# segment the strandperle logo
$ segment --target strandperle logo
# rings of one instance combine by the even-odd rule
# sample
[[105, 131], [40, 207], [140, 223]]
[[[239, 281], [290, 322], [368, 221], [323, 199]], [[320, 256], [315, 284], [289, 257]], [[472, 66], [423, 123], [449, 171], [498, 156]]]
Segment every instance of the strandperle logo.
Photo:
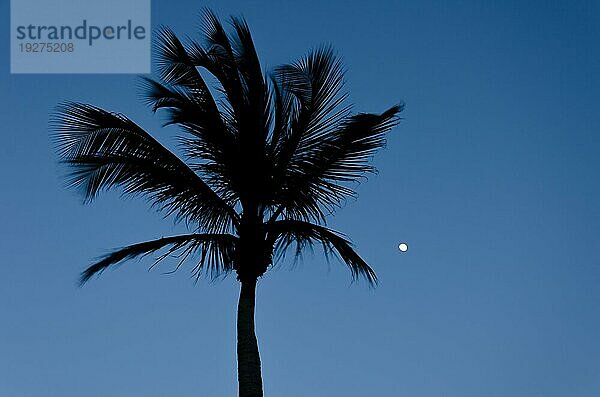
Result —
[[11, 0], [11, 73], [150, 73], [150, 0], [105, 0], [101, 1], [81, 0]]
[[69, 26], [42, 26], [30, 24], [26, 26], [16, 26], [18, 40], [47, 41], [51, 42], [59, 40], [64, 41], [79, 40], [86, 41], [89, 46], [93, 45], [94, 41], [101, 39], [110, 40], [132, 39], [143, 40], [146, 38], [146, 27], [139, 25], [134, 25], [132, 20], [127, 20], [126, 24], [114, 26], [99, 26], [90, 24], [84, 19], [80, 25], [75, 27]]

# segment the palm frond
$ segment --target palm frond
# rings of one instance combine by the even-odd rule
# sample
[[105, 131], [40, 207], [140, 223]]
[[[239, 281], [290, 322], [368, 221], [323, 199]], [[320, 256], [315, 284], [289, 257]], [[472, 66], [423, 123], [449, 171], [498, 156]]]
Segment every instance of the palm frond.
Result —
[[285, 141], [280, 144], [281, 149], [280, 153], [279, 164], [285, 168], [289, 162], [293, 161], [293, 157], [303, 152], [319, 141], [321, 137], [344, 118], [349, 112], [351, 106], [341, 106], [348, 95], [342, 93], [344, 72], [341, 60], [336, 57], [332, 48], [325, 46], [317, 49], [294, 63], [281, 66], [275, 69], [273, 75], [281, 89], [290, 92], [295, 98], [297, 103], [290, 116], [289, 125], [290, 123], [289, 133], [284, 136]]
[[153, 266], [171, 256], [175, 256], [180, 259], [175, 271], [190, 257], [199, 256], [197, 264], [192, 270], [192, 275], [198, 279], [203, 272], [214, 278], [232, 271], [234, 267], [233, 260], [237, 238], [229, 234], [189, 234], [187, 235], [173, 236], [135, 244], [118, 249], [105, 256], [82, 272], [80, 279], [80, 285], [85, 284], [93, 275], [101, 273], [108, 268], [124, 261], [149, 255], [167, 247], [169, 249], [157, 259]]
[[55, 128], [54, 138], [61, 158], [72, 170], [69, 176], [69, 185], [81, 189], [86, 202], [93, 200], [100, 191], [118, 186], [122, 187], [124, 194], [145, 194], [153, 206], [188, 222], [197, 222], [205, 231], [223, 231], [239, 222], [237, 214], [233, 208], [213, 191], [201, 178], [182, 161], [132, 121], [123, 115], [112, 113], [91, 105], [76, 103], [66, 103], [59, 107], [53, 121]]
[[294, 165], [287, 172], [282, 182], [277, 201], [283, 204], [288, 215], [292, 218], [309, 219], [321, 214], [319, 208], [323, 207], [331, 213], [347, 197], [355, 195], [354, 190], [339, 183], [354, 181], [375, 169], [368, 161], [377, 150], [385, 145], [385, 135], [399, 121], [398, 114], [402, 109], [402, 105], [397, 105], [380, 114], [360, 114], [349, 117], [337, 128], [321, 137], [321, 142], [303, 153], [297, 155]]
[[173, 32], [167, 28], [160, 28], [156, 47], [158, 54], [158, 67], [163, 83], [145, 77], [141, 79], [146, 101], [154, 111], [162, 108], [167, 110], [167, 124], [178, 124], [192, 136], [183, 140], [187, 155], [198, 160], [209, 160], [223, 162], [227, 151], [231, 149], [233, 139], [232, 132], [226, 127], [216, 102], [202, 77], [190, 57], [185, 47]]
[[377, 284], [377, 277], [374, 271], [354, 250], [350, 242], [341, 234], [325, 227], [302, 221], [288, 220], [283, 220], [275, 222], [268, 227], [268, 238], [275, 248], [275, 258], [280, 258], [287, 249], [295, 244], [295, 255], [299, 256], [304, 249], [312, 246], [316, 243], [322, 246], [326, 254], [332, 253], [336, 253], [343, 262], [347, 265], [351, 272], [353, 280], [362, 277], [372, 286]]
[[204, 80], [192, 62], [184, 46], [174, 32], [169, 27], [158, 27], [154, 48], [157, 55], [157, 65], [160, 77], [165, 82], [169, 84], [184, 87], [196, 91], [202, 91], [203, 96], [209, 90]]
[[206, 83], [195, 66], [186, 49], [173, 31], [164, 27], [158, 30], [156, 49], [158, 56], [158, 68], [163, 84], [147, 79], [143, 79], [147, 92], [146, 99], [152, 106], [154, 111], [163, 107], [175, 109], [173, 117], [169, 119], [170, 123], [180, 124], [193, 130], [196, 125], [204, 129], [212, 129], [222, 133], [226, 133], [217, 105]]
[[231, 111], [239, 118], [244, 110], [245, 99], [244, 92], [239, 72], [231, 42], [221, 22], [214, 12], [208, 9], [204, 9], [202, 23], [203, 44], [196, 41], [191, 40], [187, 48], [187, 52], [191, 61], [194, 65], [205, 69], [214, 76], [218, 80], [222, 87], [222, 91], [226, 96], [230, 106]]
[[395, 106], [380, 114], [350, 114], [350, 106], [344, 104], [347, 95], [342, 93], [344, 72], [340, 59], [336, 57], [331, 47], [321, 47], [294, 63], [277, 68], [273, 74], [274, 112], [274, 126], [269, 147], [275, 162], [273, 184], [276, 188], [273, 199], [272, 215], [283, 214], [284, 219], [325, 222], [326, 215], [333, 213], [348, 198], [356, 195], [353, 189], [343, 183], [356, 181], [376, 169], [367, 163], [378, 148], [385, 146], [385, 135], [399, 120], [398, 114], [402, 109], [402, 105]]
[[403, 105], [396, 105], [380, 114], [361, 113], [350, 117], [343, 122], [341, 126], [326, 137], [319, 148], [313, 153], [309, 161], [303, 163], [306, 167], [305, 174], [333, 181], [353, 181], [367, 173], [375, 171], [374, 167], [367, 163], [377, 150], [385, 146], [386, 141], [385, 136], [399, 121], [398, 115], [403, 109]]
[[204, 102], [193, 96], [188, 91], [175, 86], [168, 86], [147, 77], [142, 77], [141, 81], [146, 93], [146, 99], [155, 111], [162, 108], [167, 110], [167, 121], [165, 125], [172, 124], [178, 124], [191, 135], [181, 138], [188, 158], [203, 161], [210, 161], [222, 163], [227, 163], [227, 156], [230, 156], [235, 144], [234, 137], [226, 127], [217, 108], [206, 107]]

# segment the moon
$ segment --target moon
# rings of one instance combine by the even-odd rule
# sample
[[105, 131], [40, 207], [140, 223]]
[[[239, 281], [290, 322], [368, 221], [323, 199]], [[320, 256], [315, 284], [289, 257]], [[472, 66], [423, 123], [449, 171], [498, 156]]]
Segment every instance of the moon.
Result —
[[408, 245], [405, 243], [400, 243], [398, 247], [398, 249], [402, 252], [407, 252], [408, 250]]

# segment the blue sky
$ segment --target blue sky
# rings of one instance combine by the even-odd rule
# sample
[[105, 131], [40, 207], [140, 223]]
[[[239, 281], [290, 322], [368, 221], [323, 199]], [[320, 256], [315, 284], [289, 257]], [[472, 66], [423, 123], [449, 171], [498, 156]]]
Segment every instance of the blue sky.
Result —
[[[600, 120], [597, 113], [600, 96], [600, 5], [593, 1], [566, 2], [341, 2], [329, 2], [153, 1], [152, 24], [165, 24], [182, 34], [194, 34], [201, 6], [210, 5], [221, 15], [242, 14], [248, 19], [265, 69], [295, 59], [322, 42], [333, 44], [347, 64], [347, 88], [358, 111], [380, 111], [401, 100], [406, 101], [405, 120], [390, 136], [387, 148], [374, 160], [381, 172], [359, 187], [360, 199], [349, 203], [329, 223], [350, 235], [382, 280], [377, 290], [351, 284], [347, 270], [336, 262], [327, 265], [317, 250], [289, 272], [289, 266], [267, 274], [258, 287], [257, 320], [266, 396], [349, 396], [476, 397], [595, 396], [600, 395], [600, 288], [600, 179]], [[9, 75], [9, 5], [5, 0], [0, 5], [5, 25], [0, 51], [2, 128], [0, 155], [2, 234], [0, 241], [0, 395], [15, 397], [52, 396], [235, 396], [235, 309], [238, 287], [234, 277], [215, 283], [192, 284], [185, 269], [174, 276], [145, 271], [152, 261], [131, 262], [80, 289], [75, 286], [78, 273], [95, 257], [111, 248], [178, 232], [181, 228], [149, 210], [144, 202], [106, 194], [91, 206], [82, 206], [78, 195], [64, 189], [46, 126], [53, 107], [62, 100], [85, 101], [129, 115], [171, 146], [177, 129], [164, 129], [139, 100], [135, 75]], [[399, 241], [409, 242], [410, 252], [401, 255], [396, 248]]]

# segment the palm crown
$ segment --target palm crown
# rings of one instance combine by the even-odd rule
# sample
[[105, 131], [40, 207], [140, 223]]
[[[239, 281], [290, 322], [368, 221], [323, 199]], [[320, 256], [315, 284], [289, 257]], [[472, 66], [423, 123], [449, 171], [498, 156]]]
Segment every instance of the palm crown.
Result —
[[[155, 207], [186, 222], [197, 233], [165, 238], [125, 247], [110, 254], [84, 272], [80, 281], [85, 282], [93, 275], [118, 262], [169, 247], [167, 256], [180, 250], [184, 257], [199, 253], [200, 260], [194, 269], [196, 276], [206, 269], [214, 275], [235, 270], [240, 278], [261, 276], [277, 256], [294, 243], [298, 251], [307, 244], [320, 243], [328, 251], [336, 251], [355, 276], [363, 276], [371, 283], [376, 281], [375, 273], [355, 252], [345, 237], [323, 226], [326, 214], [332, 212], [346, 198], [356, 193], [346, 184], [375, 169], [367, 163], [372, 154], [385, 143], [384, 135], [397, 123], [401, 106], [392, 107], [381, 114], [353, 114], [345, 101], [342, 64], [329, 47], [318, 48], [296, 62], [276, 68], [267, 79], [263, 74], [248, 26], [243, 19], [231, 18], [234, 34], [228, 35], [217, 17], [207, 10], [203, 32], [204, 44], [192, 40], [185, 46], [169, 28], [160, 28], [157, 47], [160, 81], [143, 78], [147, 101], [154, 111], [166, 108], [167, 124], [180, 124], [186, 134], [180, 138], [186, 161], [180, 159], [127, 117], [86, 104], [66, 103], [59, 107], [55, 136], [61, 158], [71, 167], [70, 184], [81, 189], [87, 201], [91, 201], [101, 190], [118, 186], [127, 194], [144, 194]], [[219, 81], [222, 98], [215, 99], [198, 69], [205, 69]]]
[[[255, 282], [290, 245], [298, 255], [306, 245], [319, 244], [328, 252], [336, 252], [355, 278], [362, 276], [371, 284], [376, 283], [376, 275], [343, 235], [324, 226], [326, 215], [333, 212], [347, 197], [356, 195], [348, 184], [375, 170], [368, 162], [373, 153], [385, 144], [385, 135], [398, 121], [402, 105], [394, 106], [380, 114], [353, 114], [343, 91], [343, 66], [330, 47], [319, 47], [297, 62], [277, 67], [265, 78], [247, 24], [243, 19], [231, 18], [232, 33], [228, 34], [217, 17], [205, 10], [202, 43], [191, 40], [183, 44], [169, 28], [160, 28], [157, 45], [159, 80], [142, 78], [147, 100], [153, 111], [165, 110], [168, 124], [180, 125], [185, 133], [180, 139], [185, 160], [180, 159], [129, 118], [88, 104], [66, 103], [60, 106], [55, 118], [55, 137], [60, 157], [70, 168], [69, 183], [82, 191], [86, 201], [92, 201], [101, 190], [118, 187], [128, 195], [144, 195], [155, 208], [186, 223], [192, 233], [130, 245], [110, 253], [84, 271], [81, 276], [82, 285], [94, 275], [119, 262], [159, 251], [163, 252], [157, 261], [176, 254], [182, 259], [177, 268], [188, 259], [194, 259], [193, 274], [197, 277], [204, 273], [214, 276], [235, 271], [242, 284], [242, 297], [245, 282], [251, 283], [251, 310], [246, 311], [253, 316]], [[245, 355], [238, 343], [238, 355], [254, 362], [253, 377], [261, 378], [257, 349]], [[207, 72], [218, 81], [218, 95], [213, 95], [200, 71]], [[256, 382], [239, 395], [263, 395]], [[253, 327], [241, 331], [239, 319], [237, 332], [254, 338]], [[240, 372], [240, 386], [246, 378], [242, 368]], [[250, 319], [248, 315], [238, 313], [238, 317]]]

